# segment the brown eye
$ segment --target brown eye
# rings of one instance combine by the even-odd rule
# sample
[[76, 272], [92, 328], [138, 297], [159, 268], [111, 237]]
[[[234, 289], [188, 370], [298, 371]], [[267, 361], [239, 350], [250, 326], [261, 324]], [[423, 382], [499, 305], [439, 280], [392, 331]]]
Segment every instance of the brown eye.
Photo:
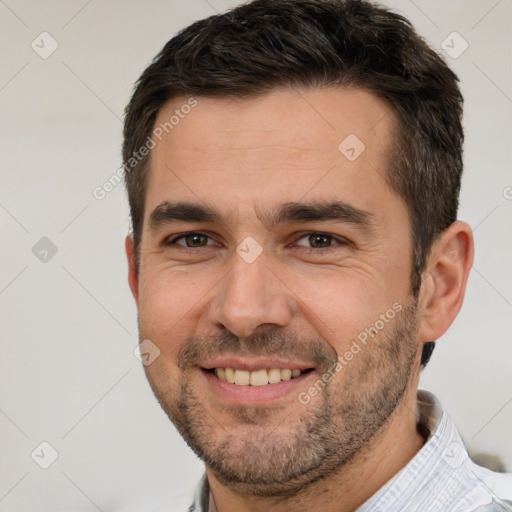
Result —
[[312, 247], [319, 248], [326, 247], [330, 246], [332, 241], [332, 237], [328, 235], [322, 234], [311, 234], [313, 235], [309, 235], [309, 242]]
[[188, 247], [195, 247], [202, 246], [206, 245], [208, 237], [204, 235], [198, 234], [191, 234], [184, 237], [185, 242]]
[[320, 249], [327, 248], [333, 246], [337, 244], [343, 244], [343, 240], [340, 240], [331, 235], [324, 233], [318, 232], [306, 234], [299, 238], [295, 245], [297, 245], [315, 249]]
[[[204, 234], [196, 232], [191, 232], [179, 236], [168, 242], [168, 245], [179, 245], [187, 247], [192, 248], [204, 247], [208, 245], [212, 245], [213, 242], [210, 237]], [[210, 241], [211, 243], [207, 243]]]

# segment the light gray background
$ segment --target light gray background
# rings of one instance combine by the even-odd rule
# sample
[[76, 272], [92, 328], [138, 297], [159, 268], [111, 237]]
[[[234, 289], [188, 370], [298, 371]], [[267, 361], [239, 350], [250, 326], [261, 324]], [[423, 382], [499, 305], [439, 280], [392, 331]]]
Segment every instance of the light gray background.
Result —
[[[130, 225], [123, 186], [118, 186], [101, 201], [91, 195], [120, 167], [122, 114], [135, 80], [168, 39], [181, 27], [238, 3], [218, 0], [154, 1], [72, 1], [0, 0], [1, 68], [0, 86], [1, 150], [0, 218], [3, 244], [0, 253], [0, 325], [1, 333], [0, 386], [0, 511], [130, 511], [185, 510], [203, 466], [187, 448], [153, 398], [139, 362], [132, 353], [137, 344], [136, 310], [127, 285], [123, 241]], [[458, 59], [447, 58], [460, 77], [465, 98], [466, 151], [460, 215], [475, 229], [476, 256], [463, 309], [449, 332], [440, 341], [420, 384], [438, 395], [472, 449], [500, 454], [510, 471], [512, 467], [511, 276], [512, 233], [510, 218], [512, 208], [511, 141], [511, 0], [454, 1], [405, 0], [383, 2], [406, 15], [440, 54], [442, 41], [456, 30], [470, 46]], [[29, 456], [45, 440], [60, 454], [57, 460], [45, 471]], [[43, 30], [49, 32], [60, 46], [45, 60], [30, 47]], [[59, 250], [44, 264], [31, 251], [40, 238], [48, 237]], [[37, 451], [40, 463], [52, 455], [44, 446]], [[461, 38], [446, 40], [458, 51]]]

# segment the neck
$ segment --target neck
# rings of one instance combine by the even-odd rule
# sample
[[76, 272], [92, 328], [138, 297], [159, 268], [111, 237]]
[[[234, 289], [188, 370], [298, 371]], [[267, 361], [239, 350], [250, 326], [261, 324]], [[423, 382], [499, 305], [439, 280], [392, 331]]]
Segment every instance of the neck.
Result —
[[365, 448], [337, 473], [312, 485], [292, 498], [282, 499], [264, 498], [240, 494], [227, 487], [217, 480], [214, 473], [207, 467], [207, 474], [217, 512], [262, 512], [307, 510], [313, 512], [350, 512], [355, 510], [366, 501], [411, 460], [423, 445], [424, 440], [417, 430], [416, 421], [416, 394], [417, 382], [415, 382], [403, 398], [400, 404], [379, 432]]

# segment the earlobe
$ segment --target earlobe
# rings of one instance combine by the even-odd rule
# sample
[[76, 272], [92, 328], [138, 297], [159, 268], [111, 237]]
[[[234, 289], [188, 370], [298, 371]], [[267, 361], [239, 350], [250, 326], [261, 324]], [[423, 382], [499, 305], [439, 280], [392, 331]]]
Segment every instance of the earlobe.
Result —
[[125, 249], [127, 258], [128, 266], [128, 280], [131, 291], [136, 303], [138, 303], [138, 297], [139, 283], [138, 274], [135, 261], [135, 251], [133, 237], [130, 235], [128, 235], [125, 240]]
[[474, 247], [472, 231], [469, 225], [464, 222], [458, 221], [450, 225], [433, 244], [422, 281], [420, 296], [420, 305], [421, 315], [419, 332], [421, 341], [433, 341], [439, 338], [449, 327], [460, 310], [464, 297], [468, 276], [473, 263]]

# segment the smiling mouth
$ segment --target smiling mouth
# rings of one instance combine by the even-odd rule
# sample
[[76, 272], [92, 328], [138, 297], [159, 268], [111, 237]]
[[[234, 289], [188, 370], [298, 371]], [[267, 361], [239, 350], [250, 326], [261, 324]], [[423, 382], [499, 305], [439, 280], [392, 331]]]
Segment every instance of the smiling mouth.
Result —
[[203, 370], [216, 376], [219, 380], [240, 386], [262, 386], [276, 384], [283, 381], [287, 381], [301, 376], [303, 374], [313, 371], [313, 368], [299, 369], [276, 368], [268, 369], [260, 369], [252, 371], [227, 367], [228, 368], [219, 368], [203, 369]]

